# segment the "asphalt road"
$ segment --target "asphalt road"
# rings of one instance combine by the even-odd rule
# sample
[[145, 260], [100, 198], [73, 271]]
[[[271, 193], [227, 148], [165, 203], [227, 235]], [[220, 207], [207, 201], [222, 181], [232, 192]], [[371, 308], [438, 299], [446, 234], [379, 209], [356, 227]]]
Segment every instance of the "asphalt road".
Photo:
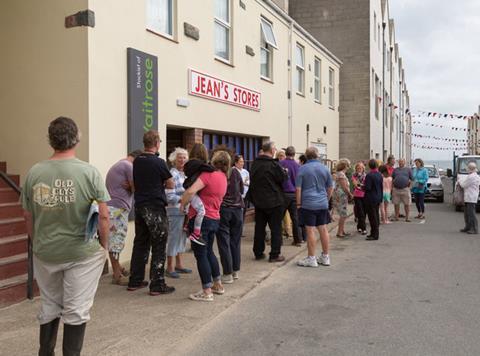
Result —
[[207, 355], [447, 355], [480, 355], [480, 235], [467, 235], [458, 232], [463, 222], [463, 214], [454, 212], [451, 205], [432, 203], [427, 205], [427, 219], [424, 223], [414, 222], [410, 223], [400, 222], [382, 227], [380, 241], [369, 242], [357, 235], [336, 245], [332, 253], [332, 266], [313, 269], [298, 267], [291, 263], [277, 270], [271, 277], [233, 306], [214, 318], [195, 333], [189, 335], [181, 347], [170, 354]]

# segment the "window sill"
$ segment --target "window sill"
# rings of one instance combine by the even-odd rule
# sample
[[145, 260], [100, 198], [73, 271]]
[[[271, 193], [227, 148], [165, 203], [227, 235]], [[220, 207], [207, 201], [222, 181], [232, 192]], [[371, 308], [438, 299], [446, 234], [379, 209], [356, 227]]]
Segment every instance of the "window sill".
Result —
[[322, 105], [321, 101], [317, 100], [315, 100], [313, 101], [317, 104]]
[[274, 84], [274, 81], [271, 79], [267, 77], [261, 76], [260, 75], [260, 79], [267, 82], [271, 84]]
[[151, 33], [155, 35], [170, 41], [177, 44], [179, 43], [175, 38], [167, 34], [160, 33], [153, 30], [147, 28], [146, 31]]
[[335, 111], [335, 108], [333, 106], [329, 106], [329, 109]]
[[224, 64], [233, 68], [236, 67], [233, 64], [226, 60], [220, 57], [215, 56], [214, 58], [215, 60]]
[[305, 98], [305, 94], [297, 91], [296, 94], [297, 95], [301, 97]]

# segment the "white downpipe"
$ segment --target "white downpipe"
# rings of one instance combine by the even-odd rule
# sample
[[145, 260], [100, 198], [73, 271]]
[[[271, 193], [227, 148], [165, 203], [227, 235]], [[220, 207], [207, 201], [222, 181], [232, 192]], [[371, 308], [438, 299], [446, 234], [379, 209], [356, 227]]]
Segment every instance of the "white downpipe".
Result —
[[292, 87], [293, 77], [292, 79], [293, 73], [292, 69], [293, 65], [292, 53], [293, 51], [293, 22], [290, 22], [289, 31], [289, 41], [288, 60], [289, 64], [288, 69], [288, 91], [289, 95], [288, 100], [288, 144], [289, 146], [293, 145], [292, 141], [293, 133], [293, 92]]

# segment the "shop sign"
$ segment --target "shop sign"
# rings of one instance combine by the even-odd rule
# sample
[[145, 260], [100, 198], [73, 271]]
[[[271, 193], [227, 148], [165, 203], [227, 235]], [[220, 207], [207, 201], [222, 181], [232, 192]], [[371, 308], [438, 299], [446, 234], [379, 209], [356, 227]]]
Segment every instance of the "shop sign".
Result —
[[149, 130], [158, 130], [158, 80], [157, 57], [137, 50], [132, 48], [127, 48], [127, 67], [128, 105], [128, 151], [130, 152], [134, 150], [143, 148], [143, 133]]
[[260, 111], [261, 101], [261, 94], [255, 90], [249, 89], [239, 85], [204, 74], [191, 69], [189, 71], [189, 94], [224, 103], [237, 106], [256, 111]]

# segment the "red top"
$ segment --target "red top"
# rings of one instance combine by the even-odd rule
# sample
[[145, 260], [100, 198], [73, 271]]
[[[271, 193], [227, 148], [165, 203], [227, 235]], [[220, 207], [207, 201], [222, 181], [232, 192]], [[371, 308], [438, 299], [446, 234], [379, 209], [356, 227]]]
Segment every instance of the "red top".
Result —
[[[199, 178], [203, 183], [205, 187], [197, 193], [204, 205], [206, 213], [205, 216], [211, 219], [220, 220], [220, 207], [227, 190], [227, 177], [223, 172], [219, 171], [213, 172], [205, 172], [200, 175]], [[188, 213], [188, 218], [192, 218], [197, 214], [191, 206]]]
[[394, 169], [394, 167], [387, 164], [386, 166], [388, 173], [389, 176], [392, 176]]

